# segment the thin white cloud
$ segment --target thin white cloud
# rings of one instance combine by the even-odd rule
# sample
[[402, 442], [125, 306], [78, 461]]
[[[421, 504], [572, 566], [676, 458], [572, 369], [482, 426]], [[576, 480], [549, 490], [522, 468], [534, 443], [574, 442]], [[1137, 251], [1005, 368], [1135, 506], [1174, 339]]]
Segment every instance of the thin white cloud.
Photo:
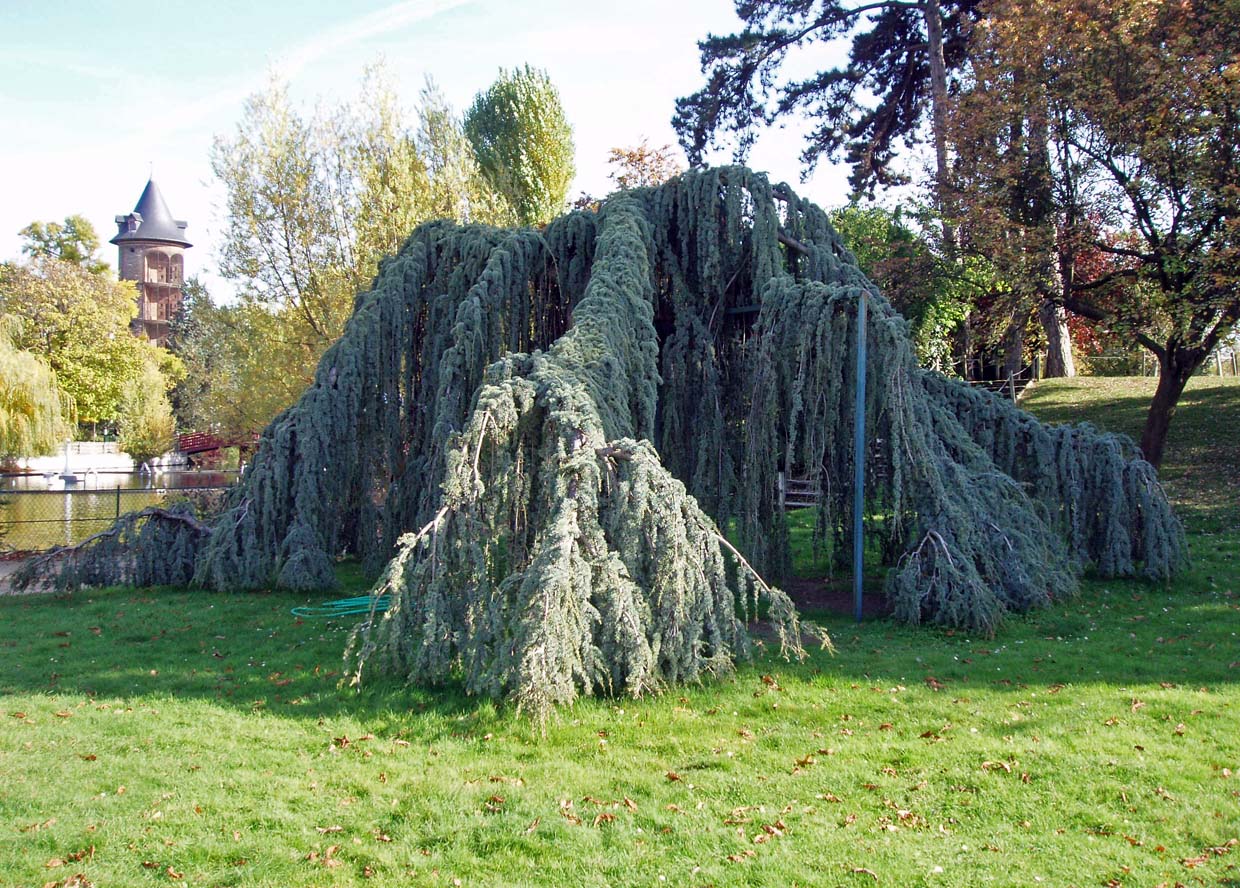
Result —
[[[272, 67], [279, 76], [291, 82], [305, 69], [343, 49], [378, 36], [390, 34], [455, 8], [467, 5], [470, 0], [406, 0], [346, 22], [335, 24], [284, 53], [277, 55]], [[258, 78], [267, 76], [251, 74], [214, 92], [180, 105], [161, 121], [161, 127], [166, 130], [188, 129], [198, 125], [225, 109], [239, 104], [262, 85]]]
[[343, 48], [363, 42], [374, 37], [388, 35], [435, 16], [467, 4], [468, 0], [407, 0], [365, 15], [350, 22], [334, 25], [277, 59], [275, 67], [279, 75], [291, 80], [309, 66]]
[[48, 51], [9, 45], [0, 47], [0, 66], [27, 69], [34, 67], [50, 68], [63, 72], [71, 73], [104, 82], [117, 81], [130, 74], [123, 66], [108, 67], [82, 63], [79, 57], [62, 52]]

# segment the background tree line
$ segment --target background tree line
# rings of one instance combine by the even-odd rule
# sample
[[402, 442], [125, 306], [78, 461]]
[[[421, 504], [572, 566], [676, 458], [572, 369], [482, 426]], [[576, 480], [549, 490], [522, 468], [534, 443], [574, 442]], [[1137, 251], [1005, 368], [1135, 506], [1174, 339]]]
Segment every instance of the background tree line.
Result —
[[[880, 0], [876, 2], [736, 0], [742, 31], [700, 41], [705, 88], [678, 102], [674, 124], [692, 161], [722, 141], [744, 157], [760, 127], [801, 114], [813, 123], [802, 158], [808, 168], [823, 159], [848, 161], [858, 196], [899, 181], [897, 151], [927, 140], [933, 148], [922, 224], [915, 229], [936, 271], [895, 301], [917, 324], [920, 314], [907, 303], [953, 307], [926, 315], [955, 325], [921, 330], [939, 356], [949, 347], [957, 370], [970, 375], [980, 357], [1010, 373], [1044, 350], [1051, 375], [1074, 373], [1070, 324], [1089, 326], [1092, 342], [1119, 337], [1148, 349], [1161, 371], [1140, 447], [1156, 465], [1183, 385], [1240, 320], [1236, 235], [1240, 230], [1240, 76], [1240, 1], [1227, 0]], [[790, 76], [829, 41], [848, 41], [847, 59], [807, 76]], [[859, 233], [886, 254], [900, 243], [896, 228], [862, 224]]]
[[[1162, 370], [1141, 447], [1156, 464], [1183, 384], [1237, 324], [1236, 242], [1240, 197], [1240, 78], [1237, 74], [1239, 0], [1117, 0], [775, 0], [736, 0], [742, 30], [700, 42], [706, 86], [678, 103], [674, 122], [692, 164], [713, 145], [730, 144], [742, 160], [761, 128], [795, 116], [811, 122], [802, 158], [807, 171], [823, 160], [848, 162], [857, 201], [891, 185], [920, 180], [922, 196], [903, 212], [858, 203], [835, 212], [835, 223], [871, 274], [911, 323], [924, 363], [949, 373], [1014, 372], [1043, 352], [1050, 376], [1075, 373], [1074, 344], [1136, 343], [1147, 349]], [[151, 362], [161, 368], [182, 426], [241, 432], [259, 428], [303, 391], [323, 350], [339, 335], [357, 297], [417, 223], [439, 218], [501, 226], [543, 224], [564, 209], [573, 173], [573, 134], [548, 75], [528, 66], [504, 72], [460, 115], [428, 79], [412, 112], [403, 107], [383, 66], [372, 66], [354, 101], [304, 113], [277, 79], [249, 99], [234, 133], [217, 139], [210, 159], [228, 194], [220, 272], [237, 286], [237, 301], [219, 306], [192, 280], [170, 344], [186, 368], [118, 337], [66, 335], [126, 323], [132, 294], [102, 274], [91, 242], [74, 219], [27, 228], [29, 260], [2, 268], [7, 314], [8, 348], [34, 355], [52, 371], [70, 412], [79, 422], [116, 421], [123, 387]], [[612, 151], [613, 181], [621, 188], [655, 184], [679, 169], [669, 150], [644, 143]], [[804, 63], [842, 41], [847, 55], [806, 75]], [[925, 177], [918, 180], [915, 146], [927, 145]]]

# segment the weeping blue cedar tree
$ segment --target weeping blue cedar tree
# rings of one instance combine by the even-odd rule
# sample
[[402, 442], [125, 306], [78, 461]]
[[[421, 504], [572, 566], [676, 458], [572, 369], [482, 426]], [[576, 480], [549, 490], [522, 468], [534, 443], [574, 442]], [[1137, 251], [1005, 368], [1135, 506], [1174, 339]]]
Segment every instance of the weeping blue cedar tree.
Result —
[[[326, 352], [309, 391], [265, 430], [247, 476], [206, 536], [196, 536], [195, 581], [213, 588], [328, 589], [338, 555], [355, 554], [380, 576], [373, 592], [390, 603], [356, 628], [347, 656], [353, 681], [390, 673], [428, 684], [459, 677], [471, 692], [507, 698], [539, 717], [581, 693], [641, 694], [726, 671], [750, 650], [745, 625], [764, 601], [786, 654], [799, 654], [802, 628], [789, 597], [760, 578], [785, 576], [789, 567], [787, 529], [775, 482], [778, 472], [815, 479], [822, 490], [816, 537], [837, 559], [850, 549], [857, 304], [864, 293], [873, 317], [867, 331], [868, 531], [890, 566], [885, 587], [899, 618], [992, 632], [1005, 616], [1070, 595], [1082, 570], [1165, 579], [1184, 561], [1184, 538], [1150, 467], [1127, 440], [1082, 426], [1047, 427], [1003, 400], [918, 367], [907, 324], [863, 275], [820, 208], [743, 167], [692, 170], [661, 186], [620, 192], [593, 211], [573, 211], [540, 231], [433, 222], [419, 227], [361, 297], [341, 339]], [[736, 527], [736, 548], [718, 530]]]

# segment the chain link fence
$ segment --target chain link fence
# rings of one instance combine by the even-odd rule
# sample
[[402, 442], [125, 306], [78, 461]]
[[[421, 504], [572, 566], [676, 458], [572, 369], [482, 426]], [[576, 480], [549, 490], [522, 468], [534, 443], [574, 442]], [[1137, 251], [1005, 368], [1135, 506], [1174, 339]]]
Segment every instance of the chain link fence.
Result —
[[191, 500], [201, 513], [215, 511], [229, 488], [217, 485], [197, 487], [106, 488], [42, 490], [0, 489], [0, 554], [28, 553], [44, 551], [52, 547], [74, 544], [106, 528], [122, 514], [152, 506], [165, 506], [177, 501]]

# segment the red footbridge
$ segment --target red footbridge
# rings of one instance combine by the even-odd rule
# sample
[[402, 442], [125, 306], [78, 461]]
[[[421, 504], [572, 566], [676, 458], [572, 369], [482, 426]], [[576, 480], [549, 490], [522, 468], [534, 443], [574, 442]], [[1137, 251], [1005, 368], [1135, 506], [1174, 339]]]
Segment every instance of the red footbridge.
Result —
[[176, 446], [177, 451], [188, 456], [204, 454], [216, 454], [224, 448], [237, 447], [243, 451], [253, 450], [257, 444], [259, 437], [258, 433], [241, 434], [229, 437], [216, 435], [212, 433], [197, 432], [177, 435]]

